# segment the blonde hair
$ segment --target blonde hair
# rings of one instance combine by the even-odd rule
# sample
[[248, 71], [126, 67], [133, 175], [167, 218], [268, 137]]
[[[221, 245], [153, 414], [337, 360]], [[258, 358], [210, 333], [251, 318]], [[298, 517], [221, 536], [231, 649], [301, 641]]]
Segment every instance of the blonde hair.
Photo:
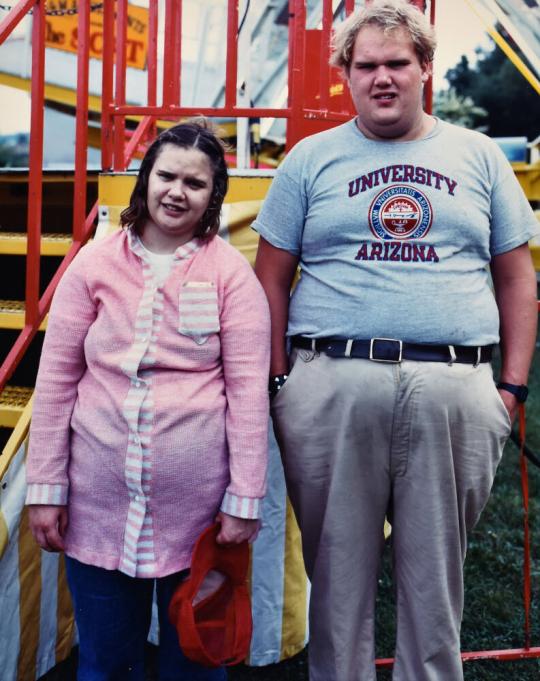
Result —
[[375, 0], [369, 6], [358, 12], [352, 14], [336, 28], [332, 41], [332, 53], [330, 61], [331, 65], [339, 67], [348, 74], [351, 64], [354, 44], [359, 31], [366, 26], [375, 26], [380, 28], [387, 34], [401, 28], [405, 29], [409, 34], [421, 64], [425, 65], [432, 62], [436, 45], [436, 39], [434, 30], [425, 16], [414, 6], [404, 0]]

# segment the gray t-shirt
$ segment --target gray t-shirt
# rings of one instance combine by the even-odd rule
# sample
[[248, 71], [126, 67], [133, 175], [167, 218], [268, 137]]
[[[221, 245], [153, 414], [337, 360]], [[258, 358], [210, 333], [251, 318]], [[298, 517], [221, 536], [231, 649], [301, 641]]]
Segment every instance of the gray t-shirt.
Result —
[[311, 337], [394, 338], [412, 342], [481, 345], [499, 342], [499, 318], [487, 268], [493, 255], [504, 253], [526, 242], [539, 231], [535, 217], [504, 155], [488, 137], [437, 120], [432, 132], [422, 140], [394, 142], [367, 140], [352, 121], [298, 142], [281, 165], [253, 227], [272, 245], [300, 256], [301, 277], [291, 298], [288, 335], [301, 334]]

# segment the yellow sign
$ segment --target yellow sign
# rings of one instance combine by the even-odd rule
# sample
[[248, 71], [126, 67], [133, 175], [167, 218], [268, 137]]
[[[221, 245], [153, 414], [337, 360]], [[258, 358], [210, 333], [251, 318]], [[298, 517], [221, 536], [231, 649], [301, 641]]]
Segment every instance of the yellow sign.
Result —
[[[64, 14], [58, 17], [47, 13], [46, 20], [46, 47], [72, 52], [77, 52], [78, 40], [77, 30], [78, 18], [76, 13], [78, 0], [47, 0], [47, 12], [56, 11], [74, 12], [74, 14]], [[148, 9], [136, 6], [128, 5], [127, 14], [126, 60], [129, 67], [144, 69], [146, 64], [148, 41]], [[101, 59], [103, 51], [103, 9], [92, 9], [90, 16], [90, 26], [89, 47], [90, 57]]]

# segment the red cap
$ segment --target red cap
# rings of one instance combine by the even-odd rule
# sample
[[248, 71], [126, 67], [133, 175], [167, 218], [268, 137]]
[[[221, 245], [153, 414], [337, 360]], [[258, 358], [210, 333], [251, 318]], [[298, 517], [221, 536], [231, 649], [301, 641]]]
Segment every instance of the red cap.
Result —
[[[169, 618], [178, 633], [180, 646], [189, 659], [209, 667], [238, 664], [248, 656], [252, 630], [252, 615], [247, 583], [249, 560], [249, 546], [247, 542], [226, 547], [215, 543], [221, 525], [214, 524], [203, 532], [195, 544], [189, 577], [177, 588], [169, 607]], [[222, 583], [213, 593], [198, 600], [199, 589], [210, 571], [220, 572]]]

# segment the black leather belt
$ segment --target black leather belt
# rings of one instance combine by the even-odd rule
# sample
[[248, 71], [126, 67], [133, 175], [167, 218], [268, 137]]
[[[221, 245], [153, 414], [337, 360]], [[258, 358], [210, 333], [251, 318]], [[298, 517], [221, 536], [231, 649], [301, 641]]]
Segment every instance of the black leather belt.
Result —
[[313, 339], [302, 336], [292, 336], [291, 341], [293, 347], [322, 352], [331, 357], [344, 357], [368, 359], [374, 361], [396, 363], [406, 360], [474, 364], [491, 361], [494, 345], [478, 346], [433, 345], [410, 343], [395, 339], [381, 338], [374, 338], [367, 340], [362, 340], [334, 338], [323, 338]]

